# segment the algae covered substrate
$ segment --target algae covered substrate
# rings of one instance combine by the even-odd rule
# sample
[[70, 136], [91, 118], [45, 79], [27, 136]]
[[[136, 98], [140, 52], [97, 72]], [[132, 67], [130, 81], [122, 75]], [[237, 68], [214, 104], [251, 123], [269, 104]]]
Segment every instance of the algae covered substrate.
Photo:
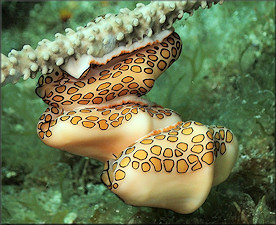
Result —
[[[73, 155], [47, 146], [40, 141], [36, 133], [36, 125], [40, 116], [46, 108], [46, 104], [34, 93], [38, 77], [3, 86], [1, 90], [1, 154], [2, 158], [1, 223], [140, 223], [217, 224], [275, 224], [275, 55], [275, 1], [225, 1], [222, 5], [218, 4], [209, 9], [199, 10], [186, 20], [176, 21], [174, 26], [183, 43], [183, 49], [180, 58], [156, 81], [155, 85], [145, 98], [178, 112], [184, 121], [193, 120], [208, 124], [220, 124], [232, 129], [239, 141], [239, 157], [231, 174], [225, 182], [213, 188], [204, 204], [194, 213], [186, 215], [177, 214], [170, 210], [126, 205], [103, 185], [100, 180], [103, 164], [95, 160]], [[118, 12], [120, 8], [134, 8], [137, 1], [74, 1], [18, 2], [2, 1], [2, 23], [1, 50], [6, 56], [11, 49], [20, 50], [24, 44], [28, 44], [35, 48], [38, 42], [45, 38], [53, 41], [55, 32], [63, 33], [66, 26], [75, 29], [79, 26], [83, 26], [97, 16]]]

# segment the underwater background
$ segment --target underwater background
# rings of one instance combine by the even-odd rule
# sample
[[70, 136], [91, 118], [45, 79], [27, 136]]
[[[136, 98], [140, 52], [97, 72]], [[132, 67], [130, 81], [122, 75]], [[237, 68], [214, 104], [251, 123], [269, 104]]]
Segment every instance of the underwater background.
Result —
[[[166, 209], [130, 206], [124, 203], [101, 183], [100, 176], [104, 164], [92, 159], [73, 155], [47, 146], [41, 142], [36, 133], [36, 125], [40, 116], [46, 108], [46, 104], [35, 94], [34, 90], [39, 76], [34, 79], [22, 80], [15, 84], [9, 84], [1, 88], [1, 154], [2, 158], [1, 175], [1, 223], [67, 223], [120, 223], [124, 224], [141, 223], [212, 224], [275, 224], [275, 55], [275, 1], [225, 1], [222, 5], [218, 4], [209, 9], [197, 9], [192, 17], [175, 22], [174, 26], [183, 43], [183, 49], [180, 57], [155, 83], [154, 87], [144, 98], [179, 112], [183, 120], [193, 120], [208, 124], [222, 125], [232, 130], [239, 140], [239, 155], [233, 171], [225, 182], [213, 188], [204, 204], [192, 214], [182, 215]], [[21, 50], [24, 44], [28, 44], [35, 48], [40, 40], [45, 39], [54, 40], [54, 34], [58, 32], [63, 34], [66, 27], [74, 29], [84, 25], [98, 16], [118, 12], [120, 8], [134, 9], [137, 1], [62, 1], [30, 2], [2, 1], [2, 19], [1, 52], [7, 55], [11, 49]], [[147, 5], [150, 1], [140, 1]]]

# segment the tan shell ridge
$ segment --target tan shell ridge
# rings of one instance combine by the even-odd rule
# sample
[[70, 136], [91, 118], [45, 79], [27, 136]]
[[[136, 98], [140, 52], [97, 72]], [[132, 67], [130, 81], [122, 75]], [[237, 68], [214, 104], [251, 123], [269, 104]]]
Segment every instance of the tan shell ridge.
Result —
[[223, 2], [218, 0], [206, 1], [154, 1], [147, 5], [140, 3], [137, 4], [135, 9], [132, 11], [126, 8], [121, 8], [118, 14], [107, 14], [103, 17], [96, 17], [93, 22], [89, 22], [85, 27], [78, 27], [76, 32], [69, 28], [65, 28], [65, 35], [59, 33], [55, 34], [55, 40], [52, 42], [46, 39], [39, 42], [37, 48], [33, 49], [30, 45], [24, 45], [21, 51], [11, 50], [7, 57], [1, 53], [1, 84], [4, 85], [8, 83], [16, 83], [22, 76], [25, 81], [30, 77], [34, 78], [39, 71], [43, 74], [50, 73], [55, 65], [60, 66], [66, 63], [71, 56], [77, 59], [82, 55], [86, 54], [95, 57], [101, 57], [122, 45], [129, 46], [134, 42], [143, 40], [144, 37], [151, 37], [159, 33], [164, 30], [170, 30], [175, 20], [182, 18], [185, 12], [192, 15], [193, 10], [197, 10], [200, 6], [203, 8], [210, 7], [214, 4]]

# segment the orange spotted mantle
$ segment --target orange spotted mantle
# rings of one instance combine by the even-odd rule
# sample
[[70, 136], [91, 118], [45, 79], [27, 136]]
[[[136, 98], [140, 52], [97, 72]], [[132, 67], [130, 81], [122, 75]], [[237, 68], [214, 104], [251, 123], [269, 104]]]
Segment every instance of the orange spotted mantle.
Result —
[[64, 71], [57, 67], [50, 74], [42, 75], [39, 79], [36, 91], [37, 95], [43, 99], [43, 101], [53, 107], [63, 109], [68, 111], [78, 107], [101, 106], [101, 104], [109, 102], [119, 97], [132, 95], [140, 97], [150, 91], [153, 86], [155, 81], [179, 56], [182, 46], [179, 36], [174, 32], [161, 42], [135, 51], [131, 53], [125, 53], [118, 57], [114, 58], [105, 65], [97, 65], [93, 64], [85, 71], [79, 79], [74, 78]]
[[[119, 184], [126, 176], [124, 169], [128, 166], [134, 170], [140, 170], [143, 172], [156, 171], [154, 172], [180, 173], [187, 173], [201, 169], [205, 166], [213, 164], [217, 155], [224, 155], [227, 148], [226, 146], [233, 141], [233, 135], [231, 131], [222, 126], [212, 126], [206, 127], [201, 123], [193, 121], [188, 121], [186, 122], [179, 122], [172, 128], [159, 133], [154, 133], [127, 148], [118, 155], [115, 160], [111, 160], [113, 165], [109, 168], [109, 162], [105, 162], [105, 168], [102, 177], [103, 182], [107, 185], [109, 189], [117, 189]], [[113, 175], [109, 176], [110, 170], [112, 171]]]
[[99, 65], [91, 64], [83, 73], [78, 80], [58, 67], [54, 67], [52, 73], [43, 75], [39, 78], [36, 90], [37, 95], [43, 99], [49, 106], [40, 118], [37, 128], [38, 134], [42, 141], [48, 145], [57, 148], [68, 151], [75, 154], [95, 158], [104, 162], [112, 157], [113, 154], [118, 154], [125, 148], [136, 140], [155, 129], [159, 129], [173, 123], [180, 121], [179, 115], [172, 111], [142, 100], [139, 97], [150, 91], [153, 86], [155, 81], [179, 56], [182, 46], [179, 36], [174, 31], [161, 42], [146, 46], [130, 53], [125, 53], [113, 58], [104, 65]]

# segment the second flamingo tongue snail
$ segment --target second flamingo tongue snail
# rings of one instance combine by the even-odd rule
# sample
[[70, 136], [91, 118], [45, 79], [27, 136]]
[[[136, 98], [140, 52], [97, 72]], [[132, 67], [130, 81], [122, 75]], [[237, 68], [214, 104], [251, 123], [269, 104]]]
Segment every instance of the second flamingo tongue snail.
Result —
[[221, 126], [204, 126], [203, 124], [193, 121], [179, 122], [169, 127], [159, 130], [155, 130], [145, 137], [142, 138], [127, 148], [115, 159], [110, 160], [106, 162], [102, 178], [107, 187], [123, 199], [126, 203], [139, 206], [147, 206], [167, 208], [179, 213], [191, 213], [201, 206], [209, 194], [211, 187], [224, 181], [228, 176], [237, 158], [237, 141], [232, 132], [226, 128]]
[[[50, 146], [57, 148], [79, 155], [93, 158], [106, 163], [101, 176], [103, 183], [126, 203], [139, 206], [148, 206], [166, 208], [181, 213], [191, 213], [201, 206], [207, 197], [211, 187], [224, 181], [229, 175], [237, 157], [238, 146], [236, 138], [230, 130], [221, 126], [206, 126], [198, 122], [192, 121], [182, 122], [178, 113], [140, 98], [152, 89], [156, 79], [178, 59], [182, 49], [182, 44], [179, 36], [171, 26], [175, 19], [180, 19], [185, 11], [190, 13], [201, 5], [210, 7], [212, 3], [203, 2], [184, 1], [186, 2], [167, 2], [161, 3], [153, 2], [146, 6], [139, 3], [134, 11], [123, 10], [116, 16], [109, 14], [96, 20], [93, 29], [80, 28], [76, 36], [70, 31], [67, 37], [67, 43], [61, 45], [67, 50], [56, 48], [60, 43], [61, 36], [57, 34], [57, 40], [51, 44], [52, 56], [45, 52], [41, 56], [39, 48], [33, 52], [27, 47], [21, 52], [12, 51], [9, 57], [4, 57], [4, 63], [1, 68], [6, 82], [18, 79], [22, 74], [26, 78], [38, 70], [42, 71], [42, 75], [39, 79], [36, 92], [49, 106], [40, 118], [37, 128], [38, 135], [43, 142]], [[28, 60], [35, 61], [30, 63], [30, 68], [24, 68], [28, 63], [18, 64], [18, 60], [25, 56], [28, 49]], [[114, 36], [116, 29], [109, 25], [110, 21], [115, 21], [125, 33], [119, 32]], [[98, 32], [100, 24], [109, 35], [104, 37]], [[83, 38], [92, 42], [90, 47], [78, 42]], [[97, 52], [96, 40], [100, 41], [100, 46]], [[45, 40], [40, 45], [47, 44], [51, 45]]]

